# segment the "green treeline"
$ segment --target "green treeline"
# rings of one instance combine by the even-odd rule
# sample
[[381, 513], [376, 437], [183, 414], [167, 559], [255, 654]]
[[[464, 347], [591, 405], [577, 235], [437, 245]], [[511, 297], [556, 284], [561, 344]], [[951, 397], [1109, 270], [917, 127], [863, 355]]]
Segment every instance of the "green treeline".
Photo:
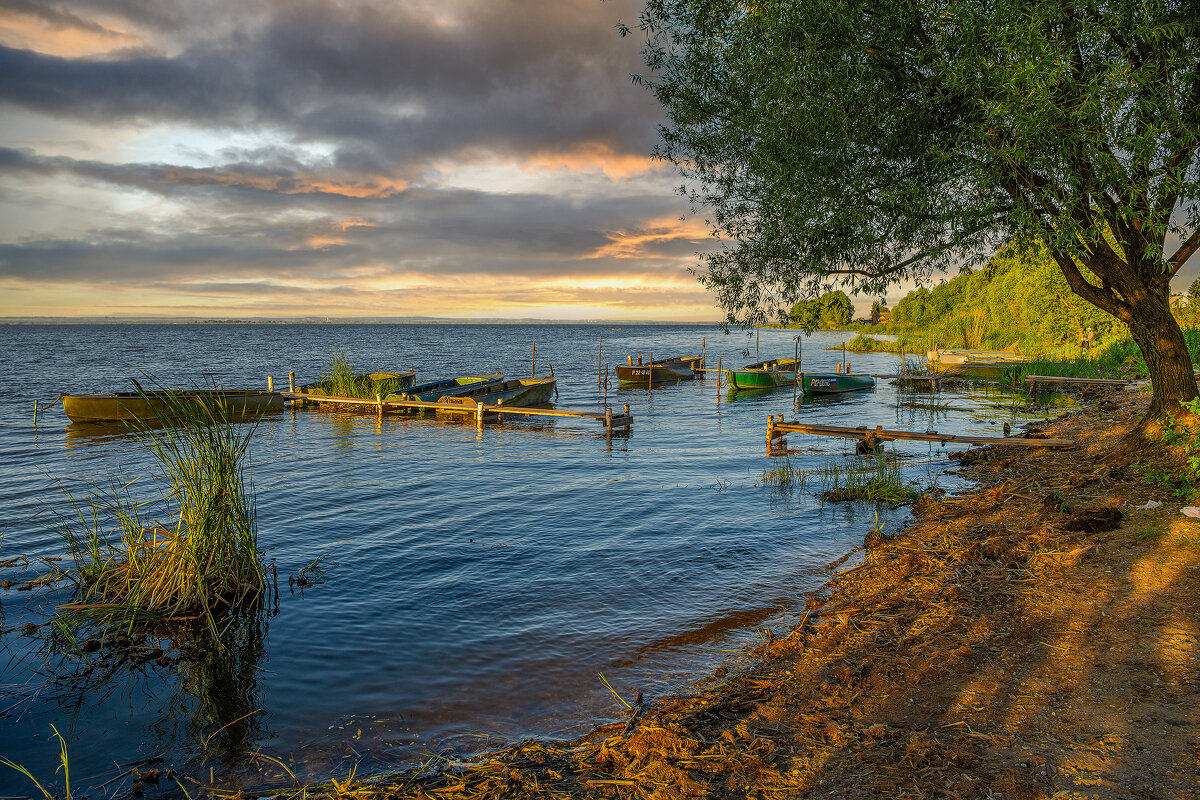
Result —
[[812, 330], [825, 330], [844, 329], [849, 326], [853, 311], [853, 304], [845, 292], [838, 290], [829, 292], [813, 300], [800, 301], [793, 305], [790, 315], [792, 325]]
[[1022, 251], [1009, 245], [1002, 249], [983, 269], [968, 271], [932, 289], [920, 288], [911, 292], [898, 302], [891, 314], [889, 329], [895, 332], [918, 332], [936, 339], [945, 346], [996, 349], [1011, 349], [1034, 353], [1066, 345], [1077, 345], [1089, 327], [1093, 328], [1096, 342], [1127, 335], [1122, 324], [1072, 293], [1058, 267], [1043, 248]]

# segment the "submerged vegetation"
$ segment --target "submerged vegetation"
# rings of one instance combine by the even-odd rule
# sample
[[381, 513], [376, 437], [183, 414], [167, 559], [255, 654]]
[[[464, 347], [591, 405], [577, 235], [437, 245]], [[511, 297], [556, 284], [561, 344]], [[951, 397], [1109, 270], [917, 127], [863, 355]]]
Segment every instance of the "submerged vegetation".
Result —
[[162, 426], [134, 425], [144, 447], [162, 473], [158, 483], [162, 491], [159, 497], [135, 498], [132, 488], [138, 480], [113, 479], [108, 486], [91, 486], [82, 498], [67, 492], [70, 513], [58, 513], [58, 527], [70, 555], [70, 565], [56, 569], [54, 580], [73, 589], [71, 601], [61, 606], [58, 628], [68, 633], [82, 621], [128, 629], [138, 622], [188, 618], [205, 620], [215, 633], [217, 615], [246, 608], [259, 602], [266, 587], [261, 553], [258, 549], [253, 497], [246, 464], [249, 444], [257, 424], [238, 425], [230, 421], [218, 404], [187, 403], [168, 391]]
[[393, 373], [378, 373], [360, 374], [355, 364], [341, 351], [336, 351], [331, 354], [330, 365], [326, 373], [320, 374], [320, 381], [308, 387], [313, 394], [364, 399], [374, 399], [378, 396], [401, 390], [408, 385], [403, 377]]

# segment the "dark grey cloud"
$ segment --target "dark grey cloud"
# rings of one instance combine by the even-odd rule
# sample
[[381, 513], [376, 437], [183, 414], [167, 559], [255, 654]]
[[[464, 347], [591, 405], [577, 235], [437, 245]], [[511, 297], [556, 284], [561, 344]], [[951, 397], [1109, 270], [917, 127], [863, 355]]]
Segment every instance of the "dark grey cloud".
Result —
[[[331, 141], [345, 150], [346, 163], [380, 168], [452, 154], [471, 147], [519, 153], [569, 149], [581, 141], [600, 142], [621, 153], [646, 153], [653, 142], [659, 111], [647, 93], [631, 85], [626, 76], [640, 64], [635, 41], [619, 37], [613, 27], [618, 17], [637, 14], [634, 1], [558, 0], [551, 2], [468, 0], [456, 4], [375, 2], [329, 3], [316, 0], [283, 0], [257, 3], [64, 3], [51, 7], [66, 20], [101, 11], [126, 16], [133, 25], [173, 19], [178, 47], [158, 53], [120, 52], [92, 58], [68, 58], [0, 47], [0, 101], [52, 115], [103, 122], [164, 121], [211, 127], [273, 126], [299, 141]], [[455, 14], [452, 20], [441, 20], [438, 9]]]

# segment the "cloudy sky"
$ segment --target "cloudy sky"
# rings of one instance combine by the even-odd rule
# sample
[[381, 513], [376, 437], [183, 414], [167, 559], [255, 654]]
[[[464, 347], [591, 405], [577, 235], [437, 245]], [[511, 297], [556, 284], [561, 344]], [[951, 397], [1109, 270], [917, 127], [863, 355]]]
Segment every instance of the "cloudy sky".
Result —
[[648, 158], [661, 114], [652, 97], [628, 78], [640, 69], [639, 37], [620, 38], [616, 22], [635, 23], [641, 4], [634, 0], [0, 0], [0, 316], [131, 316], [201, 317], [390, 316], [719, 319], [719, 312], [688, 270], [710, 243], [703, 224], [673, 190], [678, 176]]

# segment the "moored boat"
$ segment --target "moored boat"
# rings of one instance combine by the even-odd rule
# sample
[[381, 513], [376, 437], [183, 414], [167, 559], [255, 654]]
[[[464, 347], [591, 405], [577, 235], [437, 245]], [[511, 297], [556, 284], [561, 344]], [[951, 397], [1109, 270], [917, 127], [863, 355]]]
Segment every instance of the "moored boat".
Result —
[[[425, 383], [400, 391], [393, 392], [384, 398], [384, 403], [409, 401], [428, 402], [439, 402], [442, 398], [462, 396], [474, 392], [478, 392], [487, 387], [492, 387], [503, 382], [503, 373], [495, 373], [487, 375], [463, 376]], [[386, 410], [390, 413], [413, 414], [422, 414], [429, 409], [399, 407]]]
[[62, 402], [64, 411], [72, 422], [156, 422], [169, 419], [202, 407], [211, 409], [214, 414], [223, 418], [253, 416], [266, 412], [282, 410], [285, 406], [284, 398], [279, 393], [260, 390], [197, 390], [187, 389], [72, 395], [63, 395]]
[[927, 365], [934, 373], [950, 373], [960, 377], [990, 379], [1000, 378], [1006, 370], [1010, 370], [1031, 362], [1030, 357], [1005, 351], [991, 351], [956, 349], [935, 349], [927, 352]]
[[830, 395], [865, 390], [874, 387], [875, 381], [872, 376], [863, 374], [843, 373], [810, 373], [800, 372], [804, 395]]
[[741, 391], [773, 388], [779, 386], [792, 386], [798, 381], [800, 362], [796, 359], [772, 359], [745, 366], [739, 369], [725, 370], [728, 385], [732, 390]]
[[651, 363], [641, 364], [633, 364], [631, 358], [626, 365], [616, 365], [616, 371], [619, 384], [623, 386], [634, 386], [661, 383], [676, 383], [680, 381], [693, 379], [699, 371], [703, 371], [704, 363], [703, 355], [692, 357], [677, 357], [656, 360]]
[[537, 405], [550, 402], [556, 391], [556, 380], [553, 376], [544, 378], [525, 378], [486, 383], [468, 387], [468, 391], [458, 394], [439, 397], [436, 402], [464, 406], [461, 412], [456, 409], [438, 409], [436, 413], [454, 416], [473, 414], [480, 403], [489, 406], [503, 405], [520, 407]]

